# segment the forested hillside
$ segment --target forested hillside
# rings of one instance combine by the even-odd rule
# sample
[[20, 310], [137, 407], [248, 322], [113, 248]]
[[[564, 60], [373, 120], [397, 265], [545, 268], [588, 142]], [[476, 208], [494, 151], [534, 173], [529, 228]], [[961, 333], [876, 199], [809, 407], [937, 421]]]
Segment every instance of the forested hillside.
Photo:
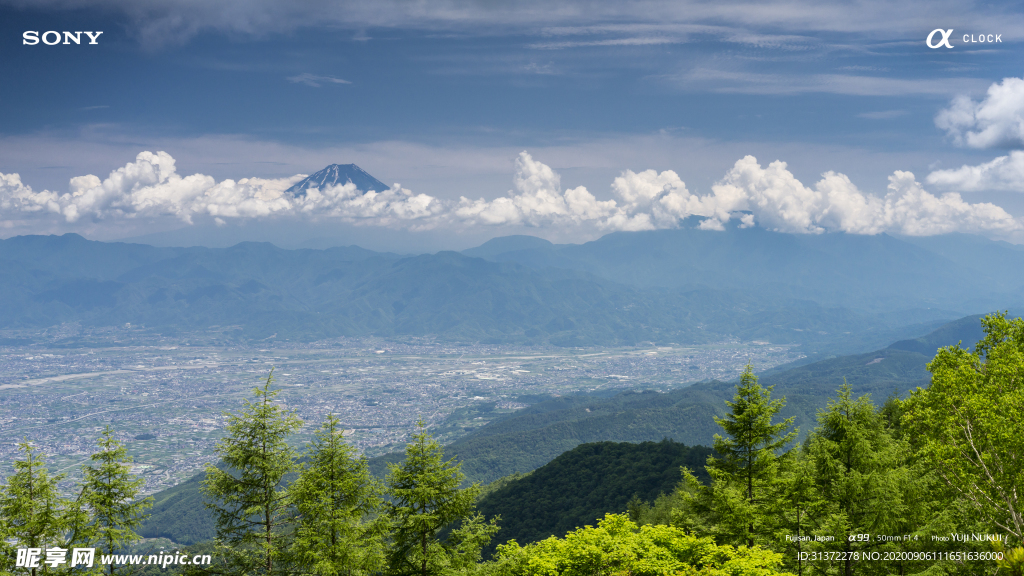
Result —
[[609, 512], [626, 512], [628, 503], [633, 497], [650, 502], [662, 494], [672, 493], [681, 480], [680, 467], [687, 467], [697, 472], [699, 478], [708, 479], [703, 467], [712, 450], [702, 446], [689, 447], [666, 439], [659, 442], [626, 443], [602, 442], [583, 444], [568, 451], [524, 477], [512, 480], [500, 488], [485, 495], [477, 504], [477, 509], [487, 517], [501, 515], [500, 528], [493, 540], [498, 543], [513, 539], [522, 544], [533, 542], [552, 536], [560, 536], [580, 526], [594, 525]]

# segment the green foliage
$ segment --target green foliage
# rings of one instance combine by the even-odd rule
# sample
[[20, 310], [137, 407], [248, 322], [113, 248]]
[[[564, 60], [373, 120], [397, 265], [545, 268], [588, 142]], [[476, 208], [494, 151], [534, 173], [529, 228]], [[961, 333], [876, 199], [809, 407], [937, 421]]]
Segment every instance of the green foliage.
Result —
[[[14, 540], [14, 547], [39, 548], [66, 546], [68, 542], [66, 537], [73, 524], [77, 524], [80, 510], [77, 502], [69, 501], [60, 495], [57, 485], [64, 475], [51, 476], [45, 466], [42, 454], [29, 442], [23, 441], [18, 445], [24, 459], [14, 461], [14, 473], [6, 478], [6, 483], [0, 489], [0, 517], [4, 518], [5, 537]], [[31, 568], [31, 574], [35, 576], [38, 570], [47, 573], [50, 567], [42, 563], [40, 568]]]
[[618, 574], [636, 576], [704, 575], [709, 576], [766, 576], [785, 573], [780, 570], [781, 555], [764, 549], [716, 545], [713, 539], [697, 537], [675, 527], [660, 525], [637, 526], [624, 515], [609, 514], [595, 527], [584, 527], [569, 533], [563, 538], [554, 537], [523, 547], [513, 541], [501, 546], [496, 561], [484, 567], [484, 573], [505, 576], [585, 576]]
[[285, 476], [295, 469], [295, 452], [286, 442], [287, 436], [301, 427], [301, 422], [293, 413], [273, 402], [278, 391], [269, 389], [273, 380], [271, 371], [263, 387], [254, 388], [252, 400], [246, 400], [239, 414], [228, 414], [227, 434], [216, 446], [224, 468], [211, 465], [207, 467], [202, 489], [216, 520], [218, 542], [223, 546], [233, 570], [240, 573], [270, 575], [283, 571], [280, 561], [287, 548], [285, 527], [289, 524], [290, 495], [285, 487]]
[[[393, 528], [388, 556], [388, 574], [431, 576], [468, 570], [480, 560], [481, 549], [498, 529], [494, 518], [487, 524], [481, 515], [473, 513], [475, 500], [481, 488], [476, 484], [464, 489], [459, 488], [465, 478], [454, 460], [443, 461], [443, 448], [426, 431], [421, 421], [418, 431], [406, 448], [406, 458], [400, 465], [391, 465], [387, 480], [388, 495], [391, 500], [388, 505], [388, 515]], [[441, 531], [460, 522], [444, 542], [439, 538]]]
[[[141, 537], [135, 532], [144, 518], [145, 510], [151, 506], [152, 498], [136, 499], [145, 480], [132, 475], [128, 466], [132, 461], [123, 444], [114, 437], [112, 429], [107, 425], [98, 441], [99, 451], [90, 456], [91, 464], [84, 467], [83, 500], [90, 510], [91, 520], [88, 527], [88, 539], [101, 550], [111, 554], [132, 544]], [[114, 573], [115, 567], [112, 563], [109, 568], [110, 575]]]
[[522, 473], [516, 472], [497, 479], [485, 485], [481, 486], [477, 499], [478, 504], [491, 494], [500, 490], [513, 483], [529, 476], [533, 472]]
[[704, 480], [703, 464], [712, 451], [705, 447], [691, 447], [665, 439], [660, 442], [626, 443], [603, 442], [583, 444], [563, 454], [526, 476], [508, 483], [480, 500], [477, 508], [487, 516], [501, 515], [501, 529], [495, 538], [499, 542], [514, 539], [521, 543], [532, 542], [598, 521], [608, 512], [626, 512], [633, 497], [635, 511], [639, 513], [640, 501], [650, 501], [665, 493], [671, 493], [679, 481], [678, 469], [682, 466], [699, 467]]
[[289, 552], [290, 561], [303, 572], [323, 576], [361, 576], [375, 573], [383, 567], [383, 533], [386, 527], [383, 517], [367, 523], [366, 518], [378, 516], [383, 501], [379, 496], [380, 488], [370, 475], [365, 459], [358, 456], [355, 448], [345, 443], [339, 421], [331, 413], [316, 434], [306, 453], [306, 461], [294, 483], [288, 489], [296, 514], [294, 539]]
[[752, 366], [748, 364], [741, 376], [734, 399], [726, 402], [731, 411], [723, 418], [714, 418], [715, 423], [722, 427], [728, 436], [715, 435], [714, 449], [721, 457], [708, 457], [707, 469], [712, 481], [709, 506], [719, 517], [719, 535], [725, 542], [736, 543], [742, 541], [750, 546], [771, 532], [772, 520], [776, 517], [768, 507], [775, 501], [779, 481], [780, 451], [797, 436], [797, 431], [788, 431], [792, 426], [794, 417], [773, 424], [773, 419], [786, 403], [784, 399], [771, 400], [772, 387], [764, 388], [759, 385]]
[[199, 473], [181, 484], [159, 492], [153, 495], [154, 501], [149, 515], [137, 531], [144, 538], [166, 538], [184, 545], [192, 545], [213, 539], [216, 535], [216, 527], [211, 511], [204, 506], [205, 499], [201, 490], [201, 483], [206, 473]]
[[[906, 464], [910, 449], [905, 443], [895, 439], [885, 427], [883, 418], [866, 395], [854, 400], [851, 387], [844, 383], [837, 395], [819, 415], [819, 424], [810, 440], [808, 452], [813, 468], [813, 482], [819, 498], [816, 513], [816, 532], [834, 537], [834, 545], [825, 548], [846, 553], [867, 549], [877, 544], [850, 539], [857, 534], [894, 534], [901, 525], [900, 521], [909, 511], [904, 497], [910, 482], [910, 471]], [[843, 561], [846, 574], [850, 574], [853, 560], [847, 557]]]
[[[717, 419], [733, 438], [733, 444], [719, 440], [717, 447], [722, 454], [732, 454], [732, 462], [710, 466], [711, 486], [704, 485], [686, 469], [676, 493], [658, 498], [653, 505], [631, 502], [630, 514], [642, 523], [665, 523], [694, 535], [714, 537], [719, 543], [736, 542], [736, 535], [751, 518], [767, 529], [756, 542], [782, 555], [783, 566], [794, 572], [828, 575], [939, 574], [991, 574], [997, 566], [915, 555], [919, 552], [991, 552], [1003, 549], [1005, 543], [949, 537], [953, 534], [987, 534], [999, 529], [1015, 540], [1013, 509], [1007, 505], [1020, 490], [1020, 462], [1021, 378], [1024, 374], [1024, 320], [1007, 321], [1002, 314], [984, 320], [985, 336], [973, 354], [957, 347], [940, 350], [930, 366], [936, 380], [931, 388], [914, 392], [906, 402], [894, 394], [878, 409], [866, 394], [855, 399], [852, 386], [845, 383], [818, 414], [816, 426], [802, 445], [782, 455], [776, 439], [785, 429], [763, 424], [769, 456], [779, 456], [766, 469], [765, 506], [756, 511], [747, 497], [744, 452], [736, 438], [754, 428], [739, 417]], [[773, 408], [768, 395], [747, 392], [737, 394], [732, 411], [745, 415], [752, 405]], [[1007, 558], [998, 566], [999, 573], [1015, 573], [1022, 564], [1016, 549], [1006, 548]], [[897, 554], [887, 562], [865, 560], [864, 554]], [[752, 374], [742, 379], [740, 388], [751, 386]], [[800, 553], [813, 554], [805, 561]], [[992, 520], [1002, 512], [1000, 523]]]
[[918, 389], [907, 402], [905, 425], [918, 440], [920, 452], [946, 483], [959, 496], [972, 504], [980, 517], [1020, 541], [1024, 538], [1024, 508], [1019, 499], [1024, 490], [1024, 437], [1021, 433], [1021, 423], [1024, 419], [1024, 319], [1007, 320], [1005, 312], [985, 317], [981, 322], [986, 336], [977, 345], [973, 353], [959, 346], [941, 348], [928, 367], [932, 374], [932, 385], [926, 389]]

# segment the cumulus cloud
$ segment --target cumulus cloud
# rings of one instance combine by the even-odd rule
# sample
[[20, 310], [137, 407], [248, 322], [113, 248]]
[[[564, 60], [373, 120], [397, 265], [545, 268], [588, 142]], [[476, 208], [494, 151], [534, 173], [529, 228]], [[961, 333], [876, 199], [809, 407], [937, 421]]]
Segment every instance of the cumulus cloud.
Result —
[[927, 183], [969, 192], [991, 190], [1024, 192], [1024, 151], [1013, 151], [1008, 155], [998, 157], [989, 162], [974, 166], [966, 165], [956, 169], [938, 170], [929, 174], [926, 179]]
[[966, 96], [960, 96], [954, 99], [948, 107], [940, 111], [935, 120], [936, 126], [946, 131], [950, 138], [958, 145], [976, 148], [1017, 148], [1024, 147], [1024, 78], [1006, 78], [1001, 82], [992, 84], [988, 89], [985, 97], [980, 101], [976, 102]]
[[[811, 188], [804, 185], [789, 172], [784, 162], [775, 161], [763, 169], [752, 156], [747, 156], [737, 162], [722, 181], [712, 187], [714, 196], [706, 199], [706, 203], [715, 206], [716, 219], [723, 222], [739, 211], [749, 211], [758, 224], [777, 231], [795, 233], [843, 232], [857, 234], [876, 234], [884, 232], [925, 236], [956, 231], [1007, 233], [1022, 229], [1022, 224], [1001, 208], [989, 203], [969, 204], [957, 192], [937, 196], [926, 191], [910, 172], [897, 171], [890, 175], [886, 195], [878, 196], [862, 192], [845, 175], [829, 171]], [[749, 226], [751, 221], [740, 221]]]
[[171, 216], [190, 224], [196, 215], [209, 215], [221, 224], [225, 219], [258, 218], [281, 214], [333, 217], [347, 221], [389, 225], [399, 220], [416, 220], [436, 214], [441, 210], [439, 202], [430, 196], [413, 194], [397, 185], [386, 191], [362, 193], [352, 184], [310, 189], [300, 198], [286, 193], [288, 188], [306, 176], [301, 174], [281, 179], [246, 178], [216, 182], [213, 177], [201, 174], [182, 176], [177, 173], [174, 159], [167, 152], [147, 152], [138, 153], [135, 161], [113, 171], [104, 180], [92, 174], [71, 178], [69, 192], [62, 194], [47, 190], [36, 192], [22, 182], [17, 174], [0, 174], [0, 209], [7, 213], [42, 213], [59, 214], [69, 224], [84, 218], [103, 219]]
[[607, 217], [615, 211], [615, 201], [600, 201], [583, 186], [561, 192], [560, 176], [548, 166], [534, 159], [526, 152], [521, 152], [515, 160], [514, 192], [510, 191], [509, 196], [489, 201], [483, 199], [471, 200], [462, 196], [453, 210], [454, 217], [462, 221], [491, 225], [523, 225], [538, 226], [599, 221]]
[[[583, 186], [563, 190], [559, 173], [524, 151], [516, 157], [513, 187], [505, 196], [490, 200], [463, 197], [449, 202], [426, 194], [416, 194], [396, 184], [387, 190], [363, 192], [351, 183], [309, 189], [297, 197], [286, 190], [306, 175], [277, 179], [248, 178], [219, 181], [204, 174], [178, 175], [173, 158], [165, 152], [141, 152], [134, 161], [112, 171], [104, 180], [92, 174], [71, 178], [69, 192], [34, 191], [15, 174], [0, 174], [0, 217], [56, 216], [71, 224], [81, 219], [127, 219], [169, 216], [191, 223], [196, 216], [207, 216], [220, 225], [231, 219], [265, 218], [280, 215], [314, 219], [331, 218], [350, 223], [421, 230], [443, 227], [454, 229], [484, 226], [572, 227], [599, 232], [648, 230], [678, 227], [685, 218], [696, 217], [702, 230], [722, 230], [733, 219], [741, 229], [757, 225], [781, 232], [814, 234], [833, 231], [861, 234], [892, 232], [911, 235], [928, 235], [957, 231], [1005, 234], [1022, 229], [1021, 223], [995, 204], [965, 202], [958, 193], [931, 194], [908, 172], [894, 172], [884, 197], [861, 192], [845, 175], [827, 171], [813, 187], [804, 185], [789, 171], [785, 162], [775, 161], [763, 167], [752, 155], [739, 159], [707, 195], [693, 194], [675, 171], [624, 171], [611, 182], [612, 199], [600, 200]], [[1023, 173], [1024, 153], [1014, 153], [1018, 176]]]
[[700, 229], [723, 230], [726, 222], [737, 218], [739, 227], [758, 225], [781, 232], [798, 233], [844, 232], [864, 235], [891, 232], [910, 235], [930, 235], [955, 231], [1008, 233], [1022, 228], [1022, 224], [1001, 208], [989, 203], [969, 204], [955, 192], [937, 196], [926, 191], [910, 172], [896, 171], [892, 176], [885, 196], [863, 193], [845, 175], [827, 171], [813, 187], [804, 186], [787, 168], [786, 162], [776, 161], [763, 168], [752, 155], [740, 159], [712, 189], [711, 195], [692, 194], [675, 171], [625, 171], [612, 182], [613, 200], [600, 201], [582, 186], [561, 192], [559, 177], [552, 169], [522, 151], [516, 161], [515, 189], [507, 196], [490, 201], [461, 199], [453, 214], [461, 220], [485, 225], [506, 224], [546, 225], [587, 224], [601, 230], [645, 230], [676, 227], [684, 217], [700, 217]]

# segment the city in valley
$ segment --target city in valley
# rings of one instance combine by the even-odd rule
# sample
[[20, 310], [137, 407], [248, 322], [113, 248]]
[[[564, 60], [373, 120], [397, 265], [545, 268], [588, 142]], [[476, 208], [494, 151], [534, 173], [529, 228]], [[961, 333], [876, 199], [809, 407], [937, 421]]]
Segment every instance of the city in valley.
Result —
[[739, 341], [697, 346], [679, 345], [584, 349], [442, 342], [426, 339], [393, 340], [354, 338], [305, 343], [266, 341], [244, 344], [227, 342], [217, 330], [161, 337], [133, 327], [89, 330], [69, 324], [44, 331], [6, 331], [0, 335], [0, 431], [0, 478], [9, 474], [21, 442], [29, 438], [46, 456], [49, 471], [67, 474], [63, 486], [71, 488], [104, 426], [111, 425], [134, 459], [134, 472], [146, 479], [146, 494], [177, 484], [216, 460], [215, 443], [224, 433], [225, 413], [239, 410], [253, 387], [265, 381], [272, 368], [279, 399], [306, 423], [294, 442], [301, 445], [329, 412], [336, 414], [345, 426], [347, 438], [365, 454], [373, 456], [401, 449], [420, 419], [444, 443], [550, 395], [647, 390], [665, 391], [708, 379], [735, 379], [749, 361], [760, 371], [802, 358], [799, 347]]

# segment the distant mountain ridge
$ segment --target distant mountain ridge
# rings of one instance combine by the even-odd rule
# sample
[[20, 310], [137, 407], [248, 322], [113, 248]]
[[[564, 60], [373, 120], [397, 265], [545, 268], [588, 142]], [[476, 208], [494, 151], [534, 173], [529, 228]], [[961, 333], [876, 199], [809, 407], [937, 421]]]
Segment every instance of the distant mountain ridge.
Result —
[[[215, 326], [233, 326], [223, 337], [314, 340], [342, 336], [432, 336], [449, 340], [581, 346], [588, 345], [632, 345], [639, 342], [710, 343], [732, 338], [803, 344], [835, 352], [869, 349], [926, 331], [921, 327], [960, 316], [955, 312], [923, 307], [872, 312], [840, 306], [825, 307], [811, 300], [791, 297], [786, 286], [751, 289], [708, 286], [669, 289], [630, 286], [633, 276], [605, 279], [586, 271], [486, 260], [451, 252], [404, 257], [352, 247], [285, 250], [268, 243], [246, 242], [227, 248], [157, 248], [146, 245], [89, 241], [73, 233], [62, 236], [22, 236], [0, 241], [0, 328], [43, 328], [66, 322], [80, 322], [86, 326], [116, 326], [128, 323], [166, 334]], [[813, 282], [813, 278], [795, 275], [793, 284]], [[545, 241], [527, 240], [535, 247]], [[516, 248], [520, 241], [503, 242]]]
[[354, 184], [358, 190], [364, 192], [372, 191], [381, 192], [391, 188], [354, 164], [332, 164], [311, 175], [289, 188], [287, 192], [297, 196], [303, 196], [309, 188], [321, 189], [331, 186], [345, 185], [350, 182]]
[[733, 226], [722, 232], [701, 230], [686, 224], [677, 229], [611, 233], [585, 244], [552, 244], [543, 239], [518, 236], [498, 238], [463, 253], [499, 262], [513, 262], [536, 269], [555, 268], [576, 270], [639, 288], [681, 289], [700, 287], [753, 291], [766, 296], [812, 300], [825, 307], [839, 305], [870, 310], [922, 307], [943, 308], [967, 313], [1021, 304], [1024, 291], [1024, 252], [1014, 245], [965, 234], [902, 238], [881, 234], [875, 236], [834, 233], [817, 235], [775, 233], [759, 227], [744, 229]]

